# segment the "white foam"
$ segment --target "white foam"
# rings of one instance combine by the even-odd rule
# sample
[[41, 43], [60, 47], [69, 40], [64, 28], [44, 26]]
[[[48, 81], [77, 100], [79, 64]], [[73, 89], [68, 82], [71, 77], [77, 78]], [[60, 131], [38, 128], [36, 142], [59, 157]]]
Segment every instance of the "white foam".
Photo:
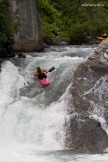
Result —
[[[65, 129], [64, 124], [66, 120], [69, 120], [66, 114], [66, 110], [68, 105], [68, 101], [71, 97], [68, 91], [69, 87], [65, 90], [63, 95], [56, 102], [52, 102], [49, 106], [44, 106], [45, 92], [48, 91], [37, 86], [37, 82], [35, 87], [37, 95], [32, 98], [30, 98], [25, 95], [21, 97], [20, 90], [21, 88], [26, 89], [26, 86], [30, 86], [26, 83], [29, 81], [32, 82], [34, 72], [39, 65], [49, 69], [53, 66], [52, 65], [56, 67], [55, 73], [60, 70], [61, 74], [61, 81], [65, 74], [72, 66], [73, 70], [75, 65], [76, 66], [81, 62], [85, 60], [80, 57], [75, 57], [73, 58], [69, 56], [65, 56], [63, 57], [59, 56], [59, 58], [55, 57], [55, 51], [53, 56], [51, 52], [45, 54], [45, 56], [39, 56], [35, 58], [28, 55], [28, 65], [24, 68], [19, 70], [14, 64], [8, 61], [2, 64], [2, 71], [0, 74], [0, 117], [0, 162], [58, 162], [64, 161], [71, 162], [73, 157], [72, 155], [70, 160], [69, 155], [63, 156], [63, 154], [58, 157], [53, 153], [49, 155], [45, 153], [45, 151], [50, 150], [63, 150], [64, 146]], [[51, 73], [52, 76], [54, 80], [54, 73]], [[41, 104], [40, 101], [44, 101]], [[42, 150], [44, 153], [41, 154]]]

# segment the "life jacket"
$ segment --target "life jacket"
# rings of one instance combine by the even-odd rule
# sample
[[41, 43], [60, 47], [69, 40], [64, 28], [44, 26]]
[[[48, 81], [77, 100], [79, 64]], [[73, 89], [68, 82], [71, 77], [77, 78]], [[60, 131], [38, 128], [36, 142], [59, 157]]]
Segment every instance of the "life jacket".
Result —
[[[41, 71], [41, 73], [45, 73], [46, 71], [46, 69], [42, 68]], [[39, 74], [39, 72], [37, 70], [35, 73], [36, 78]]]

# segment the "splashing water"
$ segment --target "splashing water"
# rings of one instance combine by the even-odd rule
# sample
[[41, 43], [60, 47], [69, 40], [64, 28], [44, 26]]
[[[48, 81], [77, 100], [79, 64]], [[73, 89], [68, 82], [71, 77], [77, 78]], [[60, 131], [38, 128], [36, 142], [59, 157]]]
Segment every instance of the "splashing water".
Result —
[[[65, 129], [64, 125], [66, 118], [66, 111], [68, 104], [67, 104], [70, 97], [68, 90], [71, 85], [72, 76], [77, 66], [86, 59], [89, 55], [94, 49], [90, 47], [74, 47], [68, 46], [66, 47], [53, 47], [48, 51], [44, 53], [28, 53], [26, 59], [21, 59], [15, 58], [8, 61], [3, 62], [0, 75], [0, 135], [0, 161], [3, 162], [61, 162], [90, 162], [100, 162], [98, 161], [105, 162], [107, 155], [93, 155], [77, 154], [72, 151], [65, 148], [64, 139], [65, 138], [64, 133]], [[56, 68], [54, 72], [48, 74], [51, 81], [51, 85], [42, 88], [34, 77], [34, 73], [37, 66], [43, 67], [49, 70], [53, 65]]]

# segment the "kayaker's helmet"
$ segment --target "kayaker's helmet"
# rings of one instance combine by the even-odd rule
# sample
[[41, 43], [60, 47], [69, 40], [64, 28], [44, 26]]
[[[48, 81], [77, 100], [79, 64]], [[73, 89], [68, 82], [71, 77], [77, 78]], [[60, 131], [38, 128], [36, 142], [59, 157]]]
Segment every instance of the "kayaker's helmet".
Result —
[[107, 38], [107, 34], [105, 32], [102, 37], [105, 38]]
[[104, 32], [103, 36], [107, 36], [106, 32], [105, 34]]
[[41, 68], [39, 67], [37, 67], [37, 71], [40, 75], [41, 71]]

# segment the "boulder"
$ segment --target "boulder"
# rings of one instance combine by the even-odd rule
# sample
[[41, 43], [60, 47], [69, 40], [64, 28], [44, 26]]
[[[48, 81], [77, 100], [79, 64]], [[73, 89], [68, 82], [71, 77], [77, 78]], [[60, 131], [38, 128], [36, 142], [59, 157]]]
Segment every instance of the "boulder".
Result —
[[[108, 128], [107, 124], [108, 118], [108, 40], [104, 40], [98, 47], [92, 55], [84, 62], [80, 65], [79, 65], [74, 74], [72, 82], [73, 82], [70, 92], [72, 96], [71, 105], [68, 111], [70, 118], [68, 122], [68, 126], [66, 129], [66, 139], [65, 143], [67, 147], [80, 150], [83, 151], [91, 151], [95, 152], [98, 151], [102, 151], [108, 147]], [[76, 114], [77, 115], [72, 115], [72, 114]]]

